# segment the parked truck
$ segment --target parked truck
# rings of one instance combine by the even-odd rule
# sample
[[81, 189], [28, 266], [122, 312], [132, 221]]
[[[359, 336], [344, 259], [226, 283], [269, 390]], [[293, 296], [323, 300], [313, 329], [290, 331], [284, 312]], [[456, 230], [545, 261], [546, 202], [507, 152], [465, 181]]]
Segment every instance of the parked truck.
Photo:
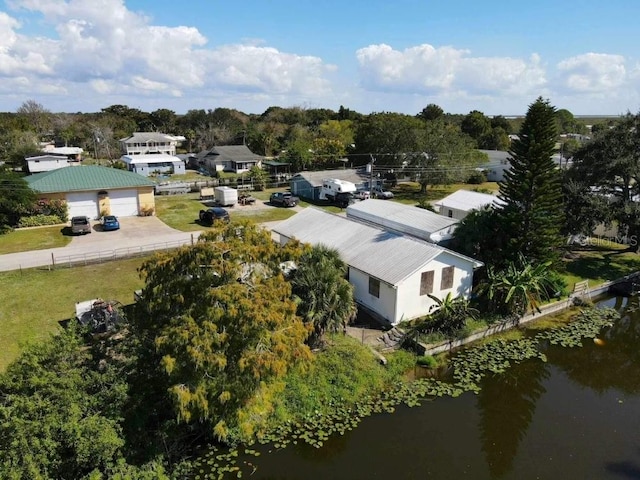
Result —
[[286, 207], [295, 207], [299, 202], [299, 197], [295, 196], [288, 192], [276, 192], [271, 194], [270, 199], [270, 204], [275, 206]]
[[338, 179], [326, 179], [323, 180], [319, 198], [322, 200], [326, 200], [342, 208], [346, 208], [352, 201], [357, 190], [356, 185], [351, 182]]
[[220, 206], [227, 207], [232, 207], [238, 203], [238, 191], [233, 188], [225, 186], [219, 186], [214, 188], [214, 196], [216, 204]]

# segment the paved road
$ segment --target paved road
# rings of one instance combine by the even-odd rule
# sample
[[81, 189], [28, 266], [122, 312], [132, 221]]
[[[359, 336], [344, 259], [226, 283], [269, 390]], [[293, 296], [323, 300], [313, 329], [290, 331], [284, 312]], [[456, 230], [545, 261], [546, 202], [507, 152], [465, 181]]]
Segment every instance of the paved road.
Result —
[[123, 256], [136, 252], [152, 251], [170, 247], [174, 247], [195, 241], [201, 232], [183, 232], [170, 228], [156, 217], [131, 217], [120, 218], [121, 230], [110, 232], [102, 232], [98, 224], [94, 224], [92, 233], [82, 236], [74, 237], [68, 245], [63, 247], [0, 255], [0, 271], [7, 271], [28, 268], [48, 266], [90, 259], [112, 257], [116, 255]]

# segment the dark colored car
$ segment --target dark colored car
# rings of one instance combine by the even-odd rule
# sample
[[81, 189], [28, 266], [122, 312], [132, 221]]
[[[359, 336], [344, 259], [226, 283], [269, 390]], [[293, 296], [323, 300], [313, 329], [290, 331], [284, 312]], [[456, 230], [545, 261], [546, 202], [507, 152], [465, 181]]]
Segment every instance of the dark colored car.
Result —
[[91, 233], [91, 224], [89, 218], [85, 216], [74, 216], [71, 220], [71, 230], [73, 234], [84, 234]]
[[288, 192], [277, 192], [270, 195], [270, 203], [275, 206], [290, 207], [295, 207], [299, 202], [299, 198], [295, 196]]
[[103, 230], [104, 231], [108, 231], [117, 230], [121, 227], [120, 226], [119, 222], [116, 216], [112, 215], [106, 215], [102, 217], [101, 222]]
[[201, 224], [208, 225], [213, 225], [217, 221], [229, 222], [230, 218], [229, 214], [224, 208], [218, 207], [213, 207], [206, 210], [200, 210], [199, 215], [199, 219]]

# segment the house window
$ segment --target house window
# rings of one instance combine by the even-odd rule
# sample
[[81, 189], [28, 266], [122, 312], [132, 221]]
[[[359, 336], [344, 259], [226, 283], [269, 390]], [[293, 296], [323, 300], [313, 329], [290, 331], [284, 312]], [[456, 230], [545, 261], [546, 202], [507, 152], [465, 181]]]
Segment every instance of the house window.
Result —
[[379, 298], [380, 288], [380, 280], [377, 279], [372, 277], [369, 277], [369, 294], [377, 298]]
[[453, 217], [453, 212], [450, 208], [448, 211], [448, 217], [451, 218]]
[[442, 269], [441, 286], [440, 290], [445, 290], [453, 288], [454, 272], [454, 266], [449, 266], [451, 267], [446, 267]]
[[434, 274], [434, 270], [430, 271], [422, 272], [421, 276], [420, 291], [420, 296], [424, 296], [433, 292]]

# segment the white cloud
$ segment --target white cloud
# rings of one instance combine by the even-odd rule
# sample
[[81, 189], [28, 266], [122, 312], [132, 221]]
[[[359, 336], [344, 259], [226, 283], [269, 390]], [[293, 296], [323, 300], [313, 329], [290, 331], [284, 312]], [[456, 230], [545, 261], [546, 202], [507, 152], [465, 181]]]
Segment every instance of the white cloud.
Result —
[[557, 67], [562, 76], [561, 84], [570, 90], [579, 93], [604, 93], [623, 86], [627, 79], [624, 56], [618, 55], [591, 53], [571, 57], [558, 63]]
[[[123, 0], [12, 0], [9, 4], [15, 11], [16, 19], [0, 11], [0, 77], [28, 77], [32, 96], [50, 89], [52, 83], [66, 85], [69, 90], [79, 90], [79, 85], [87, 84], [88, 89], [101, 94], [122, 93], [147, 95], [155, 93], [180, 97], [185, 90], [202, 90], [201, 95], [208, 91], [249, 92], [275, 96], [290, 93], [313, 97], [329, 92], [329, 84], [324, 75], [333, 69], [317, 57], [297, 55], [258, 45], [256, 41], [246, 44], [207, 47], [207, 39], [194, 27], [182, 26], [172, 27], [153, 25], [149, 17], [127, 9]], [[40, 37], [21, 35], [21, 14], [38, 17], [38, 22], [54, 27], [56, 36]]]
[[470, 57], [470, 51], [446, 46], [438, 48], [425, 44], [398, 51], [386, 44], [368, 46], [357, 51], [356, 55], [360, 68], [361, 82], [364, 87], [373, 90], [401, 90], [409, 93], [426, 94], [483, 94], [516, 92], [522, 94], [539, 90], [546, 82], [544, 69], [540, 66], [540, 57], [533, 54], [529, 61], [505, 57]]

